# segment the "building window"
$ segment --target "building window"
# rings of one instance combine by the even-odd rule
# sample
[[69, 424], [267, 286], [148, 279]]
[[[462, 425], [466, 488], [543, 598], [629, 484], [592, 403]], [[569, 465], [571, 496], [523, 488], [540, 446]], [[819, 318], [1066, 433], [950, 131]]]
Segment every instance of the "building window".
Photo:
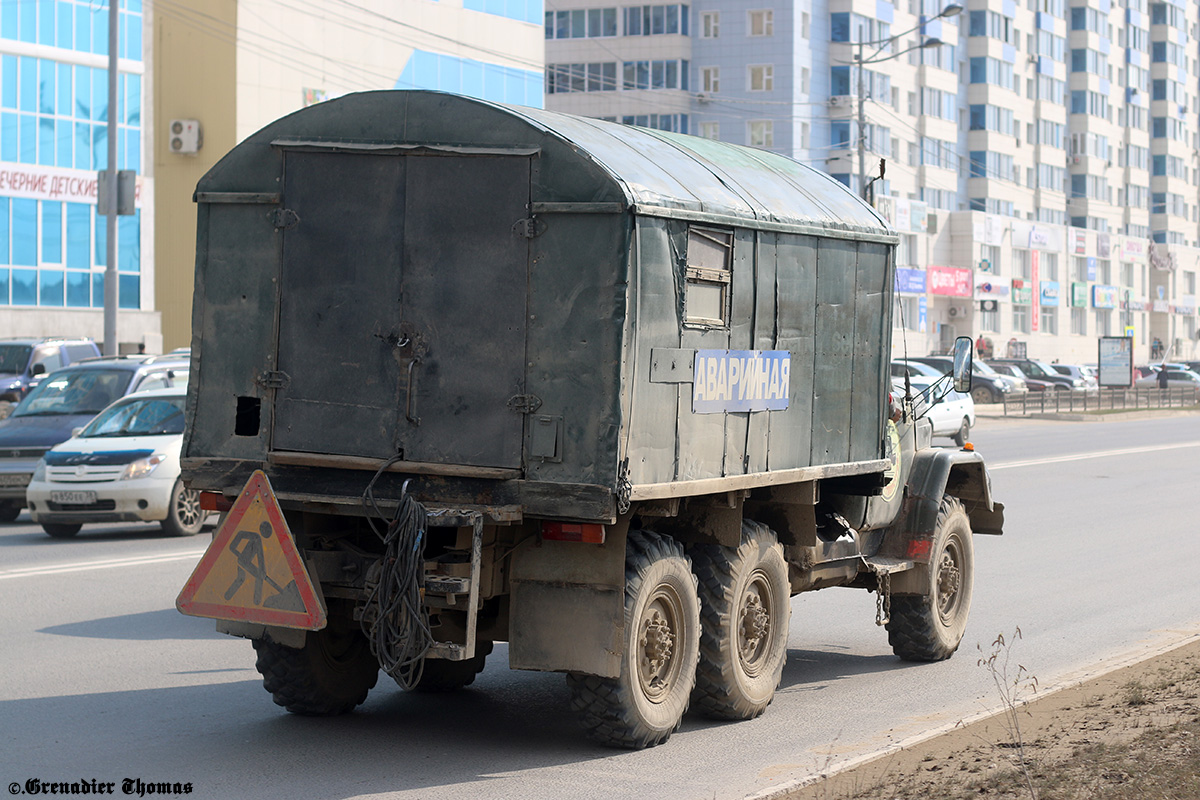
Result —
[[1012, 308], [1013, 310], [1013, 332], [1027, 334], [1031, 332], [1030, 321], [1030, 306], [1014, 304]]
[[749, 20], [749, 35], [753, 37], [768, 36], [773, 36], [773, 10], [768, 9], [766, 10], [752, 10], [748, 12]]
[[1040, 280], [1058, 281], [1058, 253], [1053, 253], [1041, 252], [1039, 261]]
[[751, 65], [748, 67], [749, 73], [749, 91], [773, 91], [773, 65]]
[[979, 266], [980, 271], [995, 274], [999, 274], [1001, 265], [1000, 261], [1001, 255], [1001, 251], [999, 246], [987, 245], [981, 245], [981, 262]]
[[719, 11], [709, 11], [701, 13], [701, 19], [702, 27], [701, 32], [702, 38], [709, 39], [719, 38], [719, 23], [720, 15]]
[[699, 136], [703, 138], [712, 139], [716, 140], [720, 138], [719, 132], [720, 126], [720, 122], [701, 122], [699, 125]]
[[688, 114], [644, 114], [642, 115], [627, 115], [620, 118], [623, 124], [681, 133], [688, 133]]
[[999, 332], [999, 311], [993, 310], [991, 311], [981, 311], [979, 315], [981, 329], [990, 332]]
[[1071, 308], [1071, 334], [1085, 336], [1087, 335], [1087, 309], [1081, 307]]
[[617, 36], [617, 7], [608, 8], [584, 9], [545, 12], [545, 39], [554, 39], [613, 37]]
[[1050, 335], [1057, 335], [1058, 331], [1057, 320], [1057, 307], [1048, 306], [1040, 306], [1040, 332]]
[[715, 93], [719, 92], [719, 67], [704, 67], [701, 71], [701, 76], [702, 80], [701, 87], [701, 91], [705, 93]]
[[706, 228], [691, 228], [688, 233], [688, 243], [685, 300], [685, 322], [696, 325], [724, 327], [728, 324], [730, 275], [733, 238], [732, 232]]
[[615, 62], [586, 64], [556, 64], [546, 65], [546, 94], [554, 94], [581, 92], [615, 91], [617, 87], [616, 70], [617, 66]]
[[677, 89], [688, 90], [688, 61], [666, 60], [664, 61], [649, 61], [623, 62], [623, 86], [624, 90], [649, 89], [653, 90], [664, 89]]
[[747, 122], [749, 145], [754, 147], [769, 148], [774, 146], [773, 137], [773, 121], [769, 120], [757, 120]]
[[689, 7], [686, 5], [673, 4], [669, 5], [653, 5], [628, 7], [624, 9], [625, 36], [642, 36], [672, 34], [689, 35], [688, 28]]
[[1013, 256], [1012, 263], [1012, 277], [1016, 278], [1027, 279], [1031, 279], [1031, 259], [1029, 250], [1014, 248], [1012, 252]]

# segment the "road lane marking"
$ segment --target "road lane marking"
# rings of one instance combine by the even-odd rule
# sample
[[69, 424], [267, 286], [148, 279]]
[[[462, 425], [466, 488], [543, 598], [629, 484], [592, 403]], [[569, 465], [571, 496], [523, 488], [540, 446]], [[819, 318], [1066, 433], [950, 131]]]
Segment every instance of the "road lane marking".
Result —
[[1020, 461], [1003, 462], [994, 464], [988, 463], [988, 472], [1005, 469], [1086, 460], [1095, 458], [1155, 452], [1177, 449], [1200, 447], [1200, 441], [1169, 444], [1148, 446], [1056, 456]]
[[164, 563], [198, 559], [206, 550], [197, 550], [182, 553], [89, 561], [38, 567], [29, 567], [0, 570], [0, 580], [15, 578], [62, 574], [137, 565]]

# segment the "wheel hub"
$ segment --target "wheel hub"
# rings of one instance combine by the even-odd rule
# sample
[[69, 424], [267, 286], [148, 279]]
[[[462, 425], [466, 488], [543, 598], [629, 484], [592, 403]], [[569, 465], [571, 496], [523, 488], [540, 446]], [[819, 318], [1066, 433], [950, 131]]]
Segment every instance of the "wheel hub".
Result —
[[956, 603], [962, 580], [962, 573], [952, 552], [945, 552], [942, 556], [939, 567], [937, 588], [939, 609], [944, 616], [949, 615]]
[[757, 594], [747, 597], [743, 610], [741, 622], [741, 647], [743, 658], [750, 658], [758, 648], [760, 642], [765, 639], [769, 630], [769, 614], [763, 606], [761, 598]]
[[648, 670], [649, 682], [653, 684], [662, 680], [660, 673], [669, 662], [673, 654], [675, 638], [670, 626], [661, 613], [655, 610], [645, 622], [640, 642], [643, 655], [643, 664]]

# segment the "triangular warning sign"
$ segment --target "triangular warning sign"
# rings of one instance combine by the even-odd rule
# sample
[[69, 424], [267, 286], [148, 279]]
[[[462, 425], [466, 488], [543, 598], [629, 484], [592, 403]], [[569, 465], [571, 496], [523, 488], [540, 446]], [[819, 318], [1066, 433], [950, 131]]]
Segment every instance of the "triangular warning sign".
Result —
[[265, 473], [256, 469], [233, 505], [176, 601], [177, 610], [189, 615], [312, 630], [324, 629], [327, 620], [325, 608], [313, 586]]

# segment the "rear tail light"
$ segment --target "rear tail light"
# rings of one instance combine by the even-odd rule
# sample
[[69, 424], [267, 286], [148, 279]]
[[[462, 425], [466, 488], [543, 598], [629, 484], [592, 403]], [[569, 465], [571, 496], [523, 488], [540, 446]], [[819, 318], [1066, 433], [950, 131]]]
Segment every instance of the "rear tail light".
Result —
[[233, 505], [233, 500], [226, 498], [223, 494], [216, 492], [200, 492], [200, 509], [211, 512], [224, 512], [230, 510]]
[[542, 521], [541, 526], [541, 535], [544, 540], [603, 544], [605, 540], [605, 530], [603, 524]]

